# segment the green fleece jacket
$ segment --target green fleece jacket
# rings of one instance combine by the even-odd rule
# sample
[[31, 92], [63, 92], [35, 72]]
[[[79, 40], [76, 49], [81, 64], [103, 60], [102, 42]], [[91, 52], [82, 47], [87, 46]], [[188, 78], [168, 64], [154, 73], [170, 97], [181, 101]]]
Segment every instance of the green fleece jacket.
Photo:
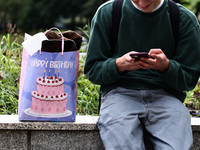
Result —
[[[113, 1], [109, 1], [101, 6], [99, 8], [93, 18], [91, 26], [91, 33], [88, 50], [85, 63], [84, 72], [87, 78], [93, 83], [101, 85], [101, 89], [104, 95], [111, 90], [120, 87], [137, 90], [149, 90], [162, 89], [179, 99], [183, 102], [186, 96], [186, 91], [192, 90], [195, 86], [199, 78], [200, 68], [200, 29], [199, 24], [194, 14], [181, 5], [178, 5], [180, 10], [180, 17], [179, 38], [177, 46], [176, 48], [175, 45], [172, 30], [170, 23], [169, 15], [168, 0], [164, 0], [163, 4], [157, 11], [150, 13], [144, 13], [134, 7], [130, 0], [124, 0], [122, 8], [122, 15], [119, 29], [119, 33], [115, 51], [111, 53], [111, 35], [112, 13], [112, 7]], [[116, 67], [116, 59], [131, 51], [144, 52], [148, 52], [153, 48], [161, 48], [169, 60], [169, 69], [166, 73], [162, 74], [156, 70], [150, 69], [145, 70], [141, 69], [134, 71], [127, 71], [122, 74], [118, 74]]]

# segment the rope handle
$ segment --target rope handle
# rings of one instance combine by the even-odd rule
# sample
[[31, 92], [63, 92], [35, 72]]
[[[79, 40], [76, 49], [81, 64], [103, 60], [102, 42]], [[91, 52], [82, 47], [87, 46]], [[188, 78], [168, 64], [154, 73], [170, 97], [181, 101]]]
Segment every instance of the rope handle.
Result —
[[[45, 34], [51, 30], [55, 29], [55, 30], [59, 31], [60, 34], [62, 38], [62, 44], [61, 42], [62, 46], [62, 54], [63, 56], [64, 48], [64, 39], [63, 35], [59, 29], [55, 27], [53, 27], [48, 30], [43, 33]], [[40, 55], [41, 53], [41, 48], [40, 50]]]

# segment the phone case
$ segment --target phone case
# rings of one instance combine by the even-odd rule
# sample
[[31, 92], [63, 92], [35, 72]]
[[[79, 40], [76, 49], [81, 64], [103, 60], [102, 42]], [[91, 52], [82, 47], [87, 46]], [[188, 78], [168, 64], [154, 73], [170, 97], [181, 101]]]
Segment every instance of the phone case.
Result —
[[140, 60], [141, 57], [151, 58], [151, 56], [146, 52], [142, 52], [138, 53], [133, 53], [129, 55], [133, 58], [135, 58], [135, 60]]

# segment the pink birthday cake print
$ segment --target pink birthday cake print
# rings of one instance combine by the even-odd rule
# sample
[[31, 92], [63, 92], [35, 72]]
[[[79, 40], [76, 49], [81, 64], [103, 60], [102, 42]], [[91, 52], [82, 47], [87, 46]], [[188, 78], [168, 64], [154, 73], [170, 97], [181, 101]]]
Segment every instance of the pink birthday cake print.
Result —
[[71, 115], [70, 111], [66, 110], [67, 98], [68, 94], [66, 93], [64, 93], [64, 79], [61, 77], [56, 76], [52, 76], [48, 77], [49, 76], [45, 76], [41, 77], [38, 77], [36, 80], [37, 87], [37, 91], [32, 91], [32, 101], [31, 108], [27, 109], [25, 113], [35, 116], [44, 116], [51, 115], [48, 117], [52, 117], [54, 114], [56, 118], [58, 115], [65, 116]]

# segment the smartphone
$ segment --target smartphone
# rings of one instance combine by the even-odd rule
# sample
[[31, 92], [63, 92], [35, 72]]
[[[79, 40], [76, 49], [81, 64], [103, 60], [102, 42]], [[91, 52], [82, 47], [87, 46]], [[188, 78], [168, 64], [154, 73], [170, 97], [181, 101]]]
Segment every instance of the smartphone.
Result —
[[152, 58], [147, 52], [141, 52], [137, 53], [132, 53], [131, 52], [130, 57], [135, 58], [135, 60], [140, 60], [141, 57]]

